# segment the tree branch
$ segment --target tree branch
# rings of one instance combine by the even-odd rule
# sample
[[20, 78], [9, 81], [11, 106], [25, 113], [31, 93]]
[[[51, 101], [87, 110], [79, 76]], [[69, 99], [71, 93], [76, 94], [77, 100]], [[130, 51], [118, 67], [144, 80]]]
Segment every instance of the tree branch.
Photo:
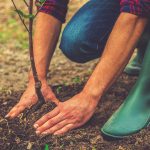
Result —
[[29, 7], [28, 2], [27, 4], [26, 0], [23, 0], [26, 6]]
[[24, 21], [24, 20], [20, 14], [18, 13], [18, 9], [14, 1], [15, 0], [11, 0], [14, 6], [19, 17], [24, 26], [29, 33], [29, 30], [27, 26]]
[[36, 17], [45, 3], [47, 1], [45, 0], [40, 7], [36, 13], [35, 16]]

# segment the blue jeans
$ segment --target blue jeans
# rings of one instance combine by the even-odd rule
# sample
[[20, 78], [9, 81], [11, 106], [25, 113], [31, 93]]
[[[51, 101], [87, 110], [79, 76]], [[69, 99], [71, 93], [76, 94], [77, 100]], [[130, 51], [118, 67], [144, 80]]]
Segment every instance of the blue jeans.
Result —
[[80, 63], [84, 63], [86, 62], [100, 57], [103, 52], [105, 46], [109, 36], [116, 21], [120, 13], [120, 3], [119, 5], [120, 0], [91, 0], [85, 4], [73, 17], [64, 30], [61, 41], [60, 47], [62, 51], [67, 57], [73, 61]]

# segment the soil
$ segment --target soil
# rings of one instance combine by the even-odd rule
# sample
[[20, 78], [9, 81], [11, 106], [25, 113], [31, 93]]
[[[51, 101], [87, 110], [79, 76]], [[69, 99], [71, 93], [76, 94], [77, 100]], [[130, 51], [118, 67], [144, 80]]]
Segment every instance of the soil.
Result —
[[[23, 117], [23, 115], [13, 120], [8, 120], [4, 119], [5, 114], [13, 107], [20, 97], [23, 91], [13, 92], [11, 94], [5, 93], [0, 93], [0, 113], [1, 111], [0, 120], [0, 150], [25, 150], [29, 149], [36, 150], [43, 150], [46, 143], [49, 145], [49, 149], [56, 150], [79, 150], [77, 149], [86, 150], [145, 150], [150, 150], [150, 132], [149, 128], [143, 130], [139, 133], [127, 138], [120, 140], [112, 140], [103, 138], [102, 133], [101, 135], [100, 129], [107, 120], [111, 115], [119, 106], [123, 101], [136, 80], [136, 77], [130, 77], [124, 73], [107, 93], [103, 97], [94, 115], [90, 121], [85, 125], [80, 128], [74, 130], [62, 136], [51, 136], [53, 135], [45, 136], [40, 137], [36, 135], [32, 126], [34, 122], [44, 114], [53, 109], [55, 107], [51, 103], [47, 103], [38, 111]], [[67, 86], [61, 85], [61, 90], [57, 91], [58, 86], [54, 86], [53, 88], [59, 99], [63, 101], [67, 100], [82, 89], [84, 82], [79, 84], [75, 84]]]
[[[50, 136], [40, 137], [36, 135], [32, 127], [34, 122], [44, 114], [53, 109], [55, 107], [50, 103], [45, 104], [41, 109], [34, 113], [30, 114], [25, 117], [21, 115], [17, 118], [13, 120], [7, 120], [3, 118], [11, 108], [17, 103], [26, 87], [27, 82], [27, 77], [30, 64], [29, 60], [28, 49], [23, 47], [23, 41], [27, 41], [27, 36], [23, 28], [15, 13], [12, 12], [13, 8], [10, 0], [5, 0], [5, 4], [2, 0], [0, 0], [0, 18], [2, 23], [0, 25], [0, 73], [1, 80], [0, 81], [0, 150], [44, 150], [45, 144], [49, 144], [49, 149], [54, 150], [136, 150], [150, 150], [150, 132], [149, 128], [143, 130], [139, 133], [122, 140], [113, 140], [113, 141], [103, 138], [101, 134], [100, 129], [112, 114], [120, 105], [128, 94], [128, 93], [138, 77], [130, 77], [124, 73], [112, 87], [103, 97], [93, 117], [87, 124], [80, 128], [69, 132], [63, 136]], [[95, 60], [85, 64], [81, 64], [73, 63], [64, 56], [59, 49], [59, 44], [58, 45], [54, 57], [51, 63], [50, 70], [48, 74], [48, 80], [49, 84], [53, 85], [53, 88], [59, 99], [63, 101], [67, 100], [80, 91], [88, 78], [97, 62], [97, 60]], [[70, 3], [70, 7], [67, 19], [67, 23], [71, 17], [83, 3], [88, 0], [72, 0]]]

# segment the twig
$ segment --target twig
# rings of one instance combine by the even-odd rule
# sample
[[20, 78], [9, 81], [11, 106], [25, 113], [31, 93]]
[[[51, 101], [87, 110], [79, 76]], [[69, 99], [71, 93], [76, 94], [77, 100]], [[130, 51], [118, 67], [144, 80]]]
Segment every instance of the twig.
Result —
[[36, 17], [45, 3], [47, 1], [45, 0], [41, 6], [36, 13], [35, 16]]
[[18, 9], [15, 3], [14, 4], [14, 0], [11, 0], [16, 10], [17, 14], [18, 14], [21, 21], [28, 32], [29, 34], [29, 30], [27, 26], [24, 21], [24, 20], [18, 12]]
[[26, 0], [23, 0], [26, 6], [29, 7], [28, 2], [27, 4]]

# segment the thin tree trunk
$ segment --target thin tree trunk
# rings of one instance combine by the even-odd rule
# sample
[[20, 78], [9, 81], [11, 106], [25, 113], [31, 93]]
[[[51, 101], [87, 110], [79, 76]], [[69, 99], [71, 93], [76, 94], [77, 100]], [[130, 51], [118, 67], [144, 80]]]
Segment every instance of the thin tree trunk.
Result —
[[[42, 85], [40, 80], [39, 80], [37, 72], [34, 58], [33, 45], [33, 19], [35, 18], [31, 17], [29, 19], [29, 47], [30, 55], [31, 67], [35, 83], [35, 90], [38, 98], [38, 102], [36, 106], [35, 104], [34, 108], [33, 106], [34, 110], [35, 111], [41, 107], [45, 102], [44, 98], [42, 94], [41, 89]], [[29, 5], [29, 13], [32, 17], [33, 11], [33, 0], [30, 0]]]

